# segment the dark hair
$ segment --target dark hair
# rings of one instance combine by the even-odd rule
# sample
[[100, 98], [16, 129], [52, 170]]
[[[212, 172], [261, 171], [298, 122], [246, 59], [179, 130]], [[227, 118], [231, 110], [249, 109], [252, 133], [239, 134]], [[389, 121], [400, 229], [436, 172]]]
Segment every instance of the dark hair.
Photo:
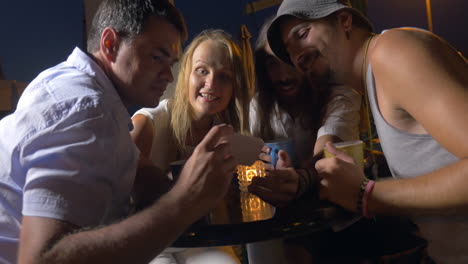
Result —
[[352, 12], [351, 9], [341, 9], [323, 18], [334, 26], [338, 26], [339, 22], [338, 14], [345, 11], [351, 13], [352, 17], [352, 24], [354, 27], [358, 27], [362, 29], [366, 30], [370, 32], [374, 32], [372, 27], [369, 23], [368, 21], [364, 20], [364, 18], [356, 14], [356, 11]]
[[[256, 96], [258, 101], [256, 117], [259, 121], [260, 126], [256, 127], [260, 131], [252, 131], [255, 136], [261, 137], [265, 140], [275, 140], [271, 122], [271, 115], [275, 112], [274, 108], [277, 103], [280, 107], [277, 91], [273, 89], [273, 85], [268, 76], [266, 61], [268, 55], [265, 50], [265, 46], [267, 43], [267, 31], [275, 17], [270, 17], [265, 21], [260, 30], [257, 40], [254, 54], [255, 60], [256, 82]], [[296, 97], [299, 108], [300, 125], [305, 129], [316, 132], [321, 127], [321, 119], [330, 93], [329, 89], [322, 89], [314, 86], [321, 86], [324, 84], [311, 84], [305, 80], [299, 89], [299, 93]]]
[[153, 16], [164, 19], [171, 24], [175, 26], [180, 33], [183, 40], [187, 39], [187, 29], [182, 15], [179, 10], [166, 0], [103, 0], [96, 12], [88, 35], [87, 46], [87, 50], [91, 53], [98, 50], [102, 32], [107, 27], [111, 27], [115, 29], [119, 35], [125, 40], [130, 40], [144, 31], [148, 18]]

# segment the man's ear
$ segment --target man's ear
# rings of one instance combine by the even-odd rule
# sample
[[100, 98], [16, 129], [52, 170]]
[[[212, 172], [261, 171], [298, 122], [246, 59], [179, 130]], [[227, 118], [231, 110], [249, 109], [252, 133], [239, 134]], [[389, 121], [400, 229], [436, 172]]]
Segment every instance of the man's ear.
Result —
[[337, 15], [339, 26], [341, 26], [345, 32], [350, 32], [352, 31], [353, 21], [353, 14], [346, 10], [342, 10], [344, 11], [340, 11]]
[[114, 28], [110, 27], [106, 27], [103, 31], [101, 35], [100, 48], [100, 53], [109, 61], [114, 62], [116, 58], [119, 46], [119, 44], [120, 40], [118, 35]]

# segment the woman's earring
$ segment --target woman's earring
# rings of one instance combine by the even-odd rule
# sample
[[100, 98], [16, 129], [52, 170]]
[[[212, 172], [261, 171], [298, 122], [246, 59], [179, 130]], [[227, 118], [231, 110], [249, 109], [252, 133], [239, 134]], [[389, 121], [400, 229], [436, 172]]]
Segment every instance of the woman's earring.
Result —
[[349, 40], [350, 38], [350, 32], [349, 31], [345, 31], [346, 39]]

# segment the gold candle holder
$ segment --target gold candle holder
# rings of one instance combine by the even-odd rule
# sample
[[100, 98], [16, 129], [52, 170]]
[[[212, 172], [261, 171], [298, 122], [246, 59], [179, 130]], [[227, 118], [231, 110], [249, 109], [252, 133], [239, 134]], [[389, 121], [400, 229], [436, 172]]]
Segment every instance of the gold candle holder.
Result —
[[269, 219], [273, 217], [275, 210], [275, 208], [271, 205], [262, 200], [257, 196], [247, 192], [241, 192], [240, 194], [241, 202], [241, 206], [243, 222], [257, 221], [262, 220]]
[[250, 166], [239, 165], [238, 164], [237, 169], [239, 188], [241, 191], [246, 192], [248, 187], [251, 183], [253, 177], [264, 177], [266, 176], [264, 163], [262, 161], [258, 160], [255, 162]]

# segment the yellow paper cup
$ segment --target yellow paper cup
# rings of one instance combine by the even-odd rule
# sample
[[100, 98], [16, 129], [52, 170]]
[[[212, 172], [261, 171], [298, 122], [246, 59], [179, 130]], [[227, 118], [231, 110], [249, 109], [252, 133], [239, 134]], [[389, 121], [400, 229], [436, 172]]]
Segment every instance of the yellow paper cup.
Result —
[[[348, 141], [336, 143], [333, 144], [336, 148], [346, 153], [351, 156], [355, 160], [356, 164], [362, 168], [364, 167], [364, 163], [363, 150], [364, 143], [359, 140], [355, 140], [357, 141]], [[332, 155], [325, 147], [324, 152], [324, 156], [327, 157], [334, 157], [333, 153]]]

